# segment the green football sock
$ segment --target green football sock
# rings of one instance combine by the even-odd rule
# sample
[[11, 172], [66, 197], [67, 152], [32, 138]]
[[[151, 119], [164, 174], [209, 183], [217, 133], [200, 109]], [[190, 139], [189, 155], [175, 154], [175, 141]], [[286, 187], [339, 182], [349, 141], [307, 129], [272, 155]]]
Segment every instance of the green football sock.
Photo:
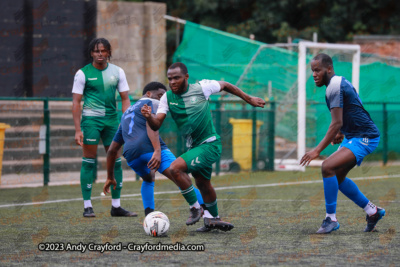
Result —
[[114, 175], [117, 185], [115, 191], [111, 185], [111, 191], [112, 199], [119, 199], [121, 194], [122, 185], [123, 177], [121, 161], [121, 158], [117, 158], [115, 163], [114, 170]]
[[83, 156], [82, 160], [82, 164], [81, 168], [80, 179], [82, 195], [84, 200], [90, 200], [91, 198], [91, 193], [93, 180], [95, 164], [95, 159], [89, 158], [84, 158]]
[[184, 190], [181, 190], [181, 192], [183, 196], [189, 204], [190, 205], [192, 205], [196, 203], [197, 202], [197, 198], [196, 193], [192, 184], [190, 187]]
[[218, 211], [217, 200], [213, 201], [215, 202], [209, 203], [204, 203], [207, 209], [213, 217], [218, 217]]

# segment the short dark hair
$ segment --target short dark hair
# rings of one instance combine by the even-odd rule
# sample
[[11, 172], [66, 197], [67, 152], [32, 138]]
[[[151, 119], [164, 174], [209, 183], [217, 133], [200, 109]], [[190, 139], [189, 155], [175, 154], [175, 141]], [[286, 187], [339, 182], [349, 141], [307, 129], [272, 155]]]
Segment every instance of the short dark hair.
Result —
[[168, 69], [171, 69], [180, 68], [182, 74], [185, 75], [189, 72], [188, 71], [186, 65], [180, 62], [175, 62], [177, 63], [173, 63]]
[[109, 59], [111, 58], [111, 54], [112, 50], [111, 51], [111, 46], [108, 40], [104, 38], [95, 38], [89, 43], [88, 54], [89, 52], [89, 57], [91, 57], [91, 52], [93, 52], [98, 45], [99, 43], [103, 44], [104, 48], [108, 50], [109, 52]]
[[332, 66], [333, 68], [333, 63], [332, 59], [329, 55], [322, 53], [321, 53], [317, 55], [313, 58], [313, 60], [317, 60], [320, 61], [323, 66], [326, 67]]
[[163, 90], [167, 91], [167, 89], [162, 83], [158, 82], [152, 82], [148, 83], [144, 88], [143, 91], [143, 95], [144, 95], [149, 91], [154, 91], [160, 89], [165, 89]]

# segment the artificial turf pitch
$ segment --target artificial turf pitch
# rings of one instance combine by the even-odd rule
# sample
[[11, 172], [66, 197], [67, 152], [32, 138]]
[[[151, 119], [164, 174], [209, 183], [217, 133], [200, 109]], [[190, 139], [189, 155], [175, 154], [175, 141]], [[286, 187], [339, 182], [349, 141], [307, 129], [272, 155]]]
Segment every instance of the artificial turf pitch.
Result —
[[[395, 266], [400, 264], [400, 198], [400, 167], [364, 167], [354, 169], [347, 177], [368, 179], [354, 181], [368, 198], [376, 204], [386, 209], [386, 216], [376, 225], [379, 232], [363, 233], [366, 224], [364, 211], [339, 193], [337, 215], [341, 229], [327, 235], [315, 235], [325, 216], [323, 188], [319, 168], [307, 168], [307, 172], [261, 172], [232, 174], [212, 178], [213, 185], [217, 190], [219, 211], [222, 218], [234, 224], [235, 228], [229, 232], [214, 231], [206, 233], [196, 233], [195, 229], [203, 225], [202, 221], [189, 227], [184, 224], [189, 213], [188, 206], [174, 184], [167, 180], [156, 181], [155, 192], [166, 192], [156, 195], [156, 209], [168, 215], [171, 224], [168, 236], [156, 238], [145, 235], [142, 225], [144, 215], [140, 194], [141, 182], [125, 182], [122, 192], [121, 206], [140, 215], [132, 218], [110, 217], [111, 197], [100, 197], [103, 184], [94, 184], [92, 202], [97, 218], [82, 218], [83, 205], [79, 186], [59, 186], [35, 188], [2, 189], [0, 201], [0, 265], [27, 264], [36, 266], [79, 265], [147, 266], [162, 265], [168, 266], [231, 265], [239, 266], [290, 265], [325, 266], [336, 265], [364, 265]], [[83, 253], [75, 251], [39, 251], [38, 244], [51, 242], [77, 244], [133, 244], [159, 244], [204, 244], [205, 251], [146, 251], [142, 253], [128, 250], [99, 252], [87, 250]], [[43, 203], [56, 200], [67, 200], [63, 202]], [[24, 205], [32, 202], [39, 202], [34, 205]]]

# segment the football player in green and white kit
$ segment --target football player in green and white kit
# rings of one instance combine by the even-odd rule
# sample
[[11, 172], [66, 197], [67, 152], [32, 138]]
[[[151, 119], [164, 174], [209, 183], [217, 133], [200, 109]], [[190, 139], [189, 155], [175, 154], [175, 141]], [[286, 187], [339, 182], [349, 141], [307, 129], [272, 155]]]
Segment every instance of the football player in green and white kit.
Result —
[[[264, 107], [265, 101], [260, 98], [251, 96], [245, 93], [237, 87], [227, 82], [211, 80], [203, 80], [195, 84], [188, 84], [189, 77], [187, 67], [182, 63], [174, 63], [168, 68], [167, 75], [171, 91], [169, 91], [161, 98], [158, 110], [156, 115], [151, 115], [151, 108], [146, 105], [142, 108], [142, 113], [146, 118], [150, 126], [154, 130], [158, 130], [161, 126], [169, 110], [180, 131], [185, 138], [187, 146], [189, 150], [174, 161], [170, 166], [170, 170], [175, 180], [181, 183], [185, 180], [185, 187], [180, 186], [181, 192], [190, 206], [190, 215], [186, 224], [190, 225], [196, 223], [200, 218], [203, 215], [204, 219], [204, 226], [196, 230], [200, 232], [206, 232], [212, 229], [217, 229], [227, 231], [231, 230], [234, 226], [227, 222], [222, 221], [218, 214], [217, 200], [216, 193], [210, 181], [212, 172], [212, 164], [218, 160], [221, 154], [222, 147], [220, 137], [216, 132], [213, 124], [208, 100], [210, 95], [224, 90], [241, 98], [251, 105], [257, 107]], [[191, 173], [195, 179], [196, 184], [202, 194], [205, 206], [204, 215], [203, 214], [203, 208], [199, 205], [190, 179], [185, 178], [185, 173]]]
[[[80, 177], [82, 194], [84, 201], [84, 217], [95, 217], [91, 202], [91, 193], [95, 172], [95, 162], [98, 144], [101, 138], [106, 151], [107, 152], [119, 125], [116, 109], [116, 90], [120, 94], [122, 101], [122, 111], [124, 112], [130, 106], [130, 102], [128, 94], [129, 88], [123, 69], [108, 62], [111, 57], [111, 45], [105, 38], [98, 38], [91, 41], [89, 45], [89, 53], [93, 60], [92, 62], [76, 72], [72, 91], [73, 95], [73, 102], [72, 111], [75, 128], [75, 140], [76, 144], [82, 146], [83, 152], [82, 164]], [[132, 212], [127, 211], [120, 206], [120, 197], [122, 185], [122, 174], [121, 159], [119, 156], [115, 163], [115, 176], [117, 183], [116, 189], [112, 191], [112, 201], [111, 216], [137, 216], [137, 214]], [[81, 111], [80, 104], [83, 96], [84, 98], [82, 117], [81, 121]]]

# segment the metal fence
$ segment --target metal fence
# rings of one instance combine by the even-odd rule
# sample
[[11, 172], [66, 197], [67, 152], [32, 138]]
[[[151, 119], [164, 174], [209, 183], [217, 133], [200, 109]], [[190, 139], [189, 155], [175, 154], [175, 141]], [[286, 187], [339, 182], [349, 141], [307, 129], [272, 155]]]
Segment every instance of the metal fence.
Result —
[[[82, 151], [80, 147], [75, 145], [74, 136], [75, 131], [71, 112], [72, 98], [11, 98], [1, 97], [0, 102], [0, 121], [8, 124], [12, 127], [6, 131], [2, 174], [37, 173], [42, 173], [44, 184], [49, 184], [51, 172], [67, 172], [80, 170]], [[215, 164], [214, 170], [218, 176], [219, 172], [246, 170], [274, 170], [274, 134], [275, 102], [269, 102], [265, 109], [256, 109], [248, 105], [244, 105], [244, 101], [210, 101], [211, 113], [217, 133], [221, 136], [222, 146], [222, 151], [221, 161]], [[171, 150], [177, 156], [182, 154], [186, 150], [184, 141], [170, 115], [168, 115], [160, 130], [160, 135]], [[105, 169], [106, 154], [99, 143], [98, 157], [97, 161], [99, 168]], [[121, 115], [121, 106], [119, 101], [119, 114]], [[131, 99], [132, 105], [137, 99]], [[123, 168], [129, 168], [125, 162]]]

